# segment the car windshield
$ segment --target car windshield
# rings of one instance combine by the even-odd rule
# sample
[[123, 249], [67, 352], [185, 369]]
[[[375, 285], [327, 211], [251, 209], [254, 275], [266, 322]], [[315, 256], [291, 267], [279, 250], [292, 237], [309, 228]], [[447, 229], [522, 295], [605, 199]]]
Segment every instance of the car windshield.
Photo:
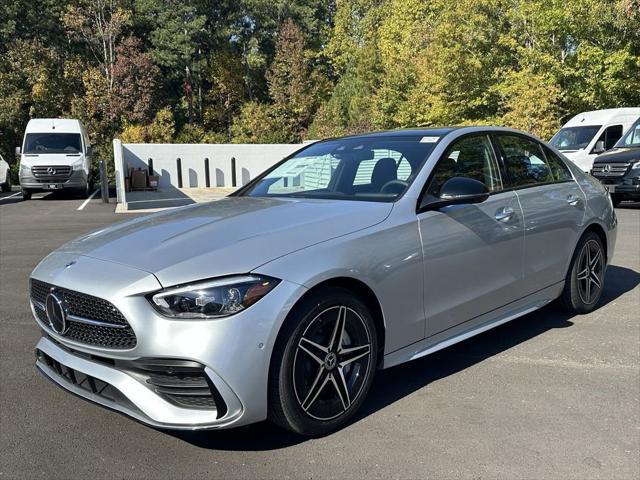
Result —
[[25, 154], [67, 153], [71, 154], [82, 152], [81, 135], [74, 133], [31, 133], [26, 135], [24, 150]]
[[549, 143], [559, 150], [576, 150], [585, 148], [599, 131], [602, 126], [582, 126], [578, 127], [571, 127], [563, 128], [555, 134]]
[[439, 136], [390, 136], [386, 137], [356, 137], [319, 142], [308, 147], [268, 171], [260, 177], [239, 195], [261, 197], [269, 196], [337, 199], [371, 201], [391, 201], [403, 194], [439, 140]]
[[640, 147], [640, 120], [638, 120], [614, 146], [614, 148]]

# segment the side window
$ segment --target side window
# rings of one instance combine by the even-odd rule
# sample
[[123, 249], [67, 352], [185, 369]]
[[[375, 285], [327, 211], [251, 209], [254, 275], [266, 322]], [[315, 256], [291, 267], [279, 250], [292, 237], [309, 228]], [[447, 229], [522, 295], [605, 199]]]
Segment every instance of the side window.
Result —
[[622, 137], [623, 133], [623, 129], [622, 125], [608, 126], [597, 141], [603, 141], [605, 149], [608, 150], [612, 148], [618, 140]]
[[563, 160], [558, 157], [553, 151], [546, 147], [544, 147], [544, 152], [546, 156], [548, 163], [554, 177], [555, 181], [569, 181], [574, 180], [569, 169]]
[[440, 159], [434, 170], [434, 174], [426, 193], [438, 197], [443, 184], [452, 177], [468, 177], [484, 183], [489, 191], [500, 191], [503, 187], [499, 170], [489, 138], [485, 135], [466, 137], [454, 142]]
[[519, 136], [511, 135], [498, 135], [497, 138], [504, 157], [504, 163], [514, 187], [518, 187], [543, 183], [549, 183], [555, 181], [554, 177], [545, 157], [539, 145], [535, 142]]

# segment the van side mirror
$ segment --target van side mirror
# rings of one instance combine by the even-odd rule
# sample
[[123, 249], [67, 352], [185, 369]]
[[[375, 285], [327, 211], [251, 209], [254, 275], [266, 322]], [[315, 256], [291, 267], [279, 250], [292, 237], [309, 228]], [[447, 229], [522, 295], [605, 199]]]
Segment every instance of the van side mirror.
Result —
[[21, 146], [20, 148], [19, 146], [15, 148], [15, 154], [19, 156], [21, 153]]
[[594, 147], [592, 152], [596, 154], [600, 154], [604, 152], [605, 152], [605, 144], [603, 140], [598, 140], [600, 141], [597, 141]]
[[91, 146], [87, 146], [86, 149], [86, 156], [92, 156], [93, 152], [92, 148]]
[[484, 183], [477, 180], [466, 177], [452, 177], [444, 183], [440, 190], [439, 197], [429, 200], [424, 197], [419, 208], [422, 210], [434, 210], [450, 205], [479, 203], [483, 202], [489, 198], [490, 193]]

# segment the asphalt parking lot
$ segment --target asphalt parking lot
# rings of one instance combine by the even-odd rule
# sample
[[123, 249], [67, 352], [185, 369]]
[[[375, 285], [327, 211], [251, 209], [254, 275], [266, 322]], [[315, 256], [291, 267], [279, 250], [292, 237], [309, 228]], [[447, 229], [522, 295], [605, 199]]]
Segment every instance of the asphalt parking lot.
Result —
[[23, 203], [18, 195], [2, 194], [0, 209], [0, 477], [5, 478], [359, 478], [563, 478], [640, 479], [640, 205], [628, 205], [617, 209], [620, 224], [616, 253], [606, 279], [606, 287], [600, 307], [590, 315], [572, 317], [551, 306], [431, 356], [380, 373], [360, 415], [348, 428], [324, 438], [311, 440], [285, 433], [265, 423], [232, 430], [180, 435], [154, 430], [65, 393], [35, 372], [33, 348], [40, 335], [28, 307], [28, 275], [39, 260], [62, 243], [92, 229], [127, 218], [95, 198], [78, 210], [84, 201], [47, 194]]

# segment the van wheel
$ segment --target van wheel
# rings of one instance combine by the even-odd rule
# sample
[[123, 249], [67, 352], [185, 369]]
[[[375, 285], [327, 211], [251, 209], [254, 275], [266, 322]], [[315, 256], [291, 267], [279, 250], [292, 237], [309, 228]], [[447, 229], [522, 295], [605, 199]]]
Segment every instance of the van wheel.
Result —
[[32, 192], [30, 190], [22, 189], [21, 191], [23, 200], [30, 200], [32, 196]]
[[367, 306], [349, 291], [341, 288], [326, 288], [313, 293], [292, 311], [278, 337], [272, 356], [269, 381], [269, 419], [282, 427], [297, 433], [309, 436], [325, 435], [344, 426], [361, 406], [372, 384], [376, 369], [377, 349], [377, 337], [373, 318]]
[[11, 179], [9, 171], [7, 171], [5, 181], [2, 185], [1, 188], [2, 192], [10, 192], [11, 190]]
[[89, 198], [89, 197], [91, 193], [91, 187], [89, 183], [87, 183], [85, 187], [80, 191], [80, 194], [81, 198], [85, 199]]
[[588, 232], [580, 241], [574, 253], [569, 271], [565, 280], [565, 284], [561, 299], [566, 309], [572, 312], [581, 314], [588, 313], [594, 310], [601, 296], [604, 286], [604, 279], [606, 267], [605, 251], [600, 237], [593, 232]]

